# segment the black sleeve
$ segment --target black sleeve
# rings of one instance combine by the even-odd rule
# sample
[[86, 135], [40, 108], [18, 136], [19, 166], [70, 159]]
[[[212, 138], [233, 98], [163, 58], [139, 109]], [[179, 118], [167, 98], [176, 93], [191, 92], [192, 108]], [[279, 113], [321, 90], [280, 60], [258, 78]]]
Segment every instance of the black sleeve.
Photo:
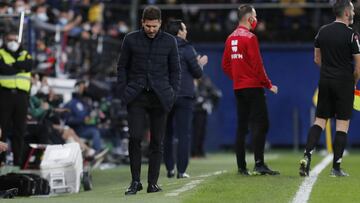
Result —
[[130, 67], [131, 57], [131, 51], [129, 43], [129, 39], [126, 35], [125, 37], [122, 44], [121, 49], [119, 60], [117, 66], [117, 83], [118, 85], [117, 90], [118, 95], [122, 95], [122, 93], [124, 90], [127, 84], [127, 71]]
[[172, 40], [173, 45], [168, 57], [169, 59], [169, 74], [170, 84], [172, 87], [176, 95], [179, 90], [180, 86], [181, 72], [179, 56], [179, 54], [176, 40], [174, 37]]
[[316, 48], [320, 48], [320, 44], [319, 39], [320, 29], [319, 31], [315, 37], [314, 43], [314, 47]]
[[203, 72], [202, 68], [199, 64], [197, 59], [198, 53], [197, 55], [195, 48], [190, 45], [188, 45], [184, 54], [184, 59], [185, 57], [186, 62], [188, 65], [189, 72], [191, 73], [194, 78], [199, 78], [201, 77]]
[[1, 58], [0, 61], [0, 75], [14, 75], [20, 72], [20, 70], [14, 67], [12, 66], [14, 65], [9, 65], [5, 63]]
[[353, 33], [351, 39], [351, 46], [352, 54], [359, 54], [360, 52], [359, 36], [359, 34], [357, 33]]
[[32, 58], [30, 54], [27, 54], [27, 55], [24, 61], [17, 61], [12, 65], [20, 72], [24, 71], [27, 72], [31, 72], [33, 67], [33, 62]]

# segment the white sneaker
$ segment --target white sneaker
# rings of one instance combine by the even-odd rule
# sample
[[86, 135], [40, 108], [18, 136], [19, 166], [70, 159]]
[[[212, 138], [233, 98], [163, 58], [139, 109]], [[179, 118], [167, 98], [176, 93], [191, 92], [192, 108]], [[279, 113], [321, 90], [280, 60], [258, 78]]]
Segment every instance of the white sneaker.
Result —
[[177, 176], [178, 179], [183, 178], [190, 178], [190, 175], [186, 173], [178, 173]]

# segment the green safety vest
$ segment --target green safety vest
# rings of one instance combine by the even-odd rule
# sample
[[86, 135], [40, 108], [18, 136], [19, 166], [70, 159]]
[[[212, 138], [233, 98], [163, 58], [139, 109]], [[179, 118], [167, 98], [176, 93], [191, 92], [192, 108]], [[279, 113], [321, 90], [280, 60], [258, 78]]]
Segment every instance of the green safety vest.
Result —
[[[17, 89], [29, 92], [31, 87], [31, 73], [29, 72], [20, 72], [20, 73], [13, 75], [0, 75], [0, 86], [3, 87], [10, 89]], [[25, 50], [21, 52], [19, 57], [16, 59], [9, 53], [5, 50], [4, 49], [0, 49], [0, 57], [4, 62], [6, 64], [10, 65], [16, 62], [17, 61], [24, 61], [27, 59], [31, 59], [31, 57], [26, 50]]]

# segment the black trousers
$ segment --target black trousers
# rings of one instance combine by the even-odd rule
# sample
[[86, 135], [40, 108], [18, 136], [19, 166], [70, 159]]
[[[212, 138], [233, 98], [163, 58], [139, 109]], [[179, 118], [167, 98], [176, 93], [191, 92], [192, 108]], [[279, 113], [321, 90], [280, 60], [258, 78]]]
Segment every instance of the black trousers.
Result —
[[245, 89], [235, 90], [235, 94], [237, 102], [237, 107], [238, 125], [236, 141], [236, 155], [238, 168], [246, 168], [245, 151], [245, 146], [246, 136], [250, 130], [253, 139], [255, 163], [259, 164], [263, 164], [264, 160], [264, 151], [266, 136], [268, 130], [269, 124], [268, 113], [266, 103], [265, 93], [263, 88], [247, 88]]
[[[28, 103], [29, 97], [27, 93], [23, 91], [19, 90], [15, 90], [0, 88], [0, 125], [3, 131], [2, 135], [1, 140], [5, 142], [10, 134], [11, 146], [14, 158], [13, 163], [17, 166], [22, 166], [22, 160], [24, 144], [24, 137], [26, 130], [26, 119], [28, 107]], [[0, 162], [4, 162], [6, 158], [6, 154], [4, 151], [0, 156]]]
[[[178, 173], [185, 173], [189, 163], [190, 151], [190, 147], [191, 127], [193, 111], [193, 99], [188, 97], [178, 97], [173, 107], [168, 116], [166, 134], [164, 140], [164, 162], [167, 170], [170, 171], [174, 169], [175, 163], [177, 168]], [[174, 142], [176, 137], [178, 142]], [[175, 154], [174, 152], [174, 148], [176, 148]]]
[[146, 115], [148, 114], [150, 125], [150, 134], [149, 159], [148, 182], [150, 184], [156, 184], [159, 176], [160, 167], [162, 158], [162, 143], [165, 132], [166, 121], [167, 117], [167, 113], [161, 104], [157, 96], [154, 92], [150, 91], [143, 91], [135, 100], [128, 104], [128, 118], [130, 138], [129, 141], [129, 149], [130, 165], [132, 177], [132, 181], [140, 181], [141, 165], [141, 160], [142, 156], [141, 151], [141, 142], [144, 136], [145, 132]]
[[194, 111], [193, 123], [192, 134], [192, 144], [191, 155], [195, 157], [198, 156], [202, 157], [205, 156], [204, 144], [205, 140], [207, 123], [207, 118], [208, 116], [207, 111], [203, 110], [196, 110], [198, 111]]

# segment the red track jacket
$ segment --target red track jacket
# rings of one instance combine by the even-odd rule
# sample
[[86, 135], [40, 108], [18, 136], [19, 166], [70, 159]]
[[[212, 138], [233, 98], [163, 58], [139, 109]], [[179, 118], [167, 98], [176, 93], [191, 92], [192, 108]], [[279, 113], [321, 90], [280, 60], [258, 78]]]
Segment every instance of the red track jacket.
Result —
[[250, 88], [263, 87], [270, 89], [272, 85], [265, 71], [260, 53], [259, 48], [257, 37], [244, 26], [238, 26], [236, 30], [228, 37], [226, 41], [225, 48], [222, 61], [222, 68], [226, 75], [230, 77], [233, 81], [233, 88], [236, 89]]

